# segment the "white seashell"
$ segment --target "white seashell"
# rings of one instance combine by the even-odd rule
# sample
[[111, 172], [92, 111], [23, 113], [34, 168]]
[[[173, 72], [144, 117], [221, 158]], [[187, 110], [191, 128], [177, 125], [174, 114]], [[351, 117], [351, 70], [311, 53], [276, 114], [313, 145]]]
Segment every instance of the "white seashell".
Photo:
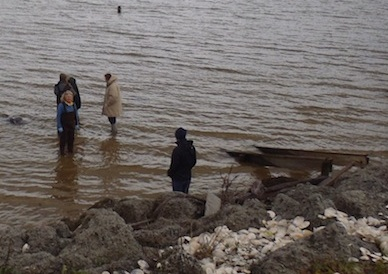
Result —
[[294, 232], [290, 234], [291, 239], [296, 240], [300, 239], [304, 237], [304, 235], [302, 231], [298, 232]]
[[289, 226], [289, 221], [285, 219], [281, 219], [283, 220], [279, 220], [277, 223], [278, 226], [282, 226], [287, 227]]
[[198, 243], [202, 245], [207, 244], [209, 244], [211, 242], [212, 238], [211, 234], [207, 232], [203, 233], [198, 236]]
[[337, 210], [337, 217], [340, 218], [348, 218], [348, 214], [344, 212], [340, 211]]
[[371, 226], [377, 226], [384, 222], [384, 221], [378, 219], [373, 217], [367, 217], [367, 224]]
[[274, 243], [272, 242], [270, 242], [262, 248], [261, 253], [266, 254], [270, 251], [271, 251], [274, 246]]
[[139, 269], [136, 269], [132, 270], [130, 274], [144, 274], [143, 270]]
[[178, 238], [178, 245], [181, 245], [189, 243], [191, 241], [191, 237], [187, 236], [182, 237]]
[[369, 261], [369, 256], [365, 255], [364, 255], [360, 257], [360, 260], [367, 261]]
[[321, 227], [313, 228], [313, 231], [314, 233], [319, 231], [325, 228], [325, 226], [319, 226]]
[[381, 251], [384, 256], [388, 256], [388, 235], [384, 235], [386, 236], [377, 237], [376, 242], [378, 244]]
[[256, 228], [254, 228], [250, 227], [252, 228], [248, 228], [248, 230], [250, 233], [259, 234], [260, 232], [260, 230]]
[[209, 261], [207, 262], [202, 265], [202, 269], [204, 270], [206, 274], [211, 274], [215, 273], [216, 267], [216, 265], [212, 262]]
[[337, 217], [337, 210], [333, 208], [330, 207], [330, 208], [325, 209], [324, 212], [324, 216], [327, 218], [332, 218]]
[[192, 255], [196, 253], [199, 248], [201, 247], [201, 244], [199, 242], [195, 241], [191, 241], [189, 244], [187, 249], [186, 252]]
[[224, 260], [226, 256], [225, 252], [223, 250], [219, 249], [215, 249], [212, 253], [213, 257], [213, 261], [217, 263], [222, 262], [224, 262]]
[[248, 234], [249, 232], [249, 231], [245, 229], [241, 229], [243, 230], [238, 231], [238, 234], [242, 235], [243, 234]]
[[304, 217], [297, 216], [292, 222], [295, 226], [301, 229], [307, 228], [310, 224], [310, 222], [309, 221], [305, 221]]
[[318, 218], [321, 219], [325, 220], [326, 218], [327, 220], [327, 217], [323, 215], [319, 214], [318, 213]]
[[149, 264], [144, 260], [138, 260], [138, 262], [137, 262], [140, 268], [140, 269], [145, 270], [145, 269], [149, 269]]
[[248, 255], [248, 258], [255, 258], [259, 253], [260, 252], [256, 249], [255, 248], [251, 249], [251, 250]]
[[110, 272], [106, 271], [104, 271], [100, 274], [110, 274]]
[[30, 247], [28, 243], [25, 243], [22, 248], [22, 253], [26, 253], [30, 248]]
[[269, 243], [270, 241], [268, 239], [264, 238], [259, 238], [261, 239], [256, 239], [251, 241], [252, 244], [257, 247], [258, 246], [263, 246]]
[[270, 218], [273, 219], [276, 217], [276, 213], [274, 211], [268, 210], [267, 212]]
[[372, 258], [372, 261], [377, 262], [375, 261], [381, 260], [381, 256], [380, 256], [376, 254], [370, 254], [370, 258]]
[[233, 274], [235, 273], [233, 268], [229, 266], [222, 266], [218, 268], [215, 272], [215, 274]]
[[359, 262], [359, 259], [358, 259], [354, 257], [351, 257], [347, 260], [350, 262]]
[[308, 237], [312, 235], [314, 233], [311, 231], [306, 229], [304, 230], [303, 231], [303, 235], [304, 237]]
[[362, 255], [370, 255], [371, 253], [369, 250], [363, 247], [360, 247], [359, 249]]
[[279, 227], [277, 231], [275, 236], [275, 240], [278, 239], [284, 238], [287, 233], [287, 228], [282, 226], [280, 227]]
[[238, 242], [236, 238], [232, 237], [229, 237], [223, 240], [224, 247], [225, 246], [227, 248], [234, 248], [236, 247]]
[[159, 261], [156, 266], [157, 270], [158, 269], [162, 268], [162, 265]]
[[251, 232], [250, 233], [249, 232], [247, 236], [248, 240], [252, 240], [256, 239], [256, 234]]

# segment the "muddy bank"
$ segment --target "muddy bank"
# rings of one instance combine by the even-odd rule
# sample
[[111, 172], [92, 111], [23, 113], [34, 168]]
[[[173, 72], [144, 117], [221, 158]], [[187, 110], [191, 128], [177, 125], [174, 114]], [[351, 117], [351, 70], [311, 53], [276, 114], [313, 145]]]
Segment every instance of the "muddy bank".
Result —
[[[332, 186], [319, 186], [308, 183], [300, 184], [280, 191], [270, 197], [259, 199], [234, 190], [232, 184], [227, 193], [220, 191], [214, 194], [222, 199], [221, 208], [213, 214], [205, 216], [207, 196], [191, 196], [180, 193], [164, 193], [154, 200], [143, 200], [132, 198], [118, 200], [111, 198], [103, 199], [74, 220], [65, 219], [32, 227], [5, 227], [0, 232], [1, 249], [0, 254], [0, 266], [9, 273], [47, 274], [68, 273], [126, 273], [138, 269], [136, 273], [140, 273], [138, 261], [143, 260], [149, 264], [148, 272], [157, 273], [207, 273], [237, 273], [269, 273], [305, 273], [316, 260], [335, 258], [339, 260], [360, 260], [365, 249], [372, 254], [381, 254], [380, 259], [384, 262], [385, 251], [382, 242], [387, 234], [386, 224], [388, 217], [388, 165], [369, 165], [363, 169], [358, 169], [347, 172]], [[242, 258], [235, 262], [239, 268], [230, 264], [228, 256], [245, 258], [240, 254], [248, 249], [241, 249], [244, 243], [241, 237], [246, 233], [250, 243], [264, 241], [266, 247], [273, 240], [272, 248], [249, 250], [250, 257], [241, 264]], [[213, 242], [204, 245], [207, 249], [192, 253], [194, 238], [198, 242], [198, 236]], [[220, 248], [221, 242], [230, 237], [238, 240], [232, 249]], [[290, 227], [291, 224], [301, 231], [297, 236], [285, 231], [279, 236], [280, 227]]]

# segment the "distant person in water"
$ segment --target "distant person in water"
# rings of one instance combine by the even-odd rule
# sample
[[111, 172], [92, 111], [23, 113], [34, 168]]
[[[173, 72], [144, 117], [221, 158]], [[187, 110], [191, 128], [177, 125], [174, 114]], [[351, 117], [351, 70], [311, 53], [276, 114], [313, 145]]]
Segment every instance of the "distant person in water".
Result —
[[68, 75], [64, 73], [61, 73], [59, 76], [59, 81], [54, 87], [54, 92], [56, 96], [57, 105], [59, 105], [61, 102], [61, 98], [64, 92], [68, 90], [74, 91], [73, 90], [73, 88], [68, 81]]
[[74, 77], [70, 77], [69, 76], [68, 81], [72, 88], [74, 93], [74, 102], [77, 107], [77, 109], [80, 109], [81, 107], [81, 98], [78, 87], [76, 83], [76, 79]]
[[122, 104], [121, 93], [117, 77], [109, 73], [104, 75], [106, 83], [106, 88], [103, 105], [102, 114], [108, 117], [108, 120], [111, 125], [111, 131], [113, 135], [117, 134], [117, 117], [122, 116]]
[[61, 101], [58, 105], [57, 112], [57, 128], [59, 136], [60, 142], [60, 154], [65, 156], [65, 147], [67, 146], [68, 153], [73, 153], [75, 130], [79, 128], [79, 120], [77, 108], [74, 102], [74, 94], [71, 90], [67, 90], [62, 94]]
[[172, 185], [173, 191], [177, 191], [181, 192], [188, 193], [191, 181], [192, 173], [192, 169], [196, 164], [196, 150], [191, 140], [187, 140], [186, 137], [187, 131], [180, 127], [175, 131], [176, 143], [177, 145], [174, 149], [171, 156], [171, 162], [167, 174], [172, 180]]

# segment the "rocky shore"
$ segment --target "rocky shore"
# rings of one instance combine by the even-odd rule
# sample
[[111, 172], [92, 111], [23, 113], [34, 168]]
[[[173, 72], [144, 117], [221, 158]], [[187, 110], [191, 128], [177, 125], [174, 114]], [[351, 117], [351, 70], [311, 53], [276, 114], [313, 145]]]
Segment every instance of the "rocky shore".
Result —
[[346, 173], [332, 186], [322, 186], [305, 183], [281, 190], [271, 197], [261, 198], [235, 191], [233, 185], [214, 194], [221, 199], [220, 208], [209, 213], [209, 200], [206, 194], [200, 197], [177, 193], [164, 193], [154, 200], [132, 198], [122, 199], [106, 198], [97, 203], [75, 220], [65, 219], [32, 227], [5, 227], [0, 230], [0, 273], [46, 274], [89, 273], [93, 274], [144, 273], [188, 273], [192, 274], [213, 273], [293, 274], [316, 273], [346, 273], [343, 269], [332, 269], [333, 272], [314, 272], [318, 264], [322, 267], [333, 261], [350, 263], [355, 268], [347, 273], [364, 273], [359, 265], [378, 265], [382, 272], [387, 274], [388, 264], [388, 164], [371, 164], [363, 169], [356, 169]]

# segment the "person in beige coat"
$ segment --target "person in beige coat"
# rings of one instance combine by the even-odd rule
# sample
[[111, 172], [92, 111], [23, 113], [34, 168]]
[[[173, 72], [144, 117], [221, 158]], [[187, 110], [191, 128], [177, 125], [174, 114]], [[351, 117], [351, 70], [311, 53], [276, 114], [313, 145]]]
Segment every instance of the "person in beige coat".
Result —
[[105, 80], [107, 85], [106, 88], [102, 112], [103, 115], [107, 116], [109, 121], [111, 125], [111, 130], [112, 134], [117, 134], [117, 129], [116, 118], [122, 115], [122, 104], [120, 88], [117, 82], [118, 81], [117, 77], [109, 73], [105, 74]]

